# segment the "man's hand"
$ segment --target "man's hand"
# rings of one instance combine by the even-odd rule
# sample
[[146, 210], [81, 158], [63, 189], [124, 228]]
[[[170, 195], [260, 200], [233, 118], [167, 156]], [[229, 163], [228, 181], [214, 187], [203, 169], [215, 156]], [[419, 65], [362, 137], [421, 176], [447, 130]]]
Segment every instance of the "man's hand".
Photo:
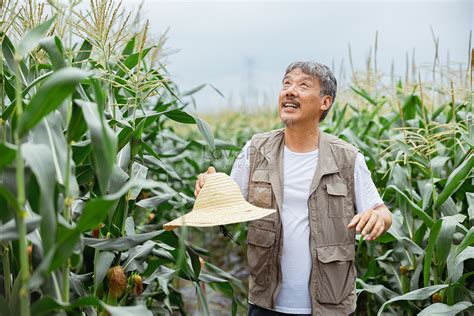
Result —
[[373, 209], [368, 210], [362, 213], [356, 214], [347, 227], [352, 228], [356, 227], [357, 233], [362, 231], [361, 235], [366, 236], [365, 240], [374, 240], [377, 238], [390, 228], [392, 221], [392, 216], [390, 212], [386, 206], [383, 204]]
[[204, 185], [204, 175], [207, 174], [216, 173], [216, 171], [214, 167], [210, 166], [207, 171], [207, 172], [199, 174], [198, 179], [197, 181], [196, 181], [194, 194], [196, 198], [197, 197], [201, 189]]

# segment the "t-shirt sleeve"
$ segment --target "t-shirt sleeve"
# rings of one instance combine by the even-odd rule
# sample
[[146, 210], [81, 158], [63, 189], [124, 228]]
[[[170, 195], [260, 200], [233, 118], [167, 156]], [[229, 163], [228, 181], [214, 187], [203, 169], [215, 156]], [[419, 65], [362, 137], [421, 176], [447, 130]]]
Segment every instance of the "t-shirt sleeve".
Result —
[[249, 156], [250, 140], [247, 142], [239, 153], [234, 162], [230, 175], [239, 186], [243, 195], [246, 200], [248, 195], [249, 171]]
[[371, 174], [368, 168], [363, 155], [360, 153], [358, 153], [356, 159], [354, 174], [355, 204], [357, 213], [361, 213], [369, 209], [372, 209], [380, 205], [384, 204], [379, 194], [371, 177]]

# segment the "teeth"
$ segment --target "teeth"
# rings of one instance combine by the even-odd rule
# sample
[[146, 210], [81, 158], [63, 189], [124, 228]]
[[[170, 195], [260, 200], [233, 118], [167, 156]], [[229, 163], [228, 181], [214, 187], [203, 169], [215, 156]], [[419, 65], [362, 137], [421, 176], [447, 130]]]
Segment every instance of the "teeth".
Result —
[[291, 107], [296, 109], [298, 106], [294, 104], [288, 103], [283, 106], [285, 107]]

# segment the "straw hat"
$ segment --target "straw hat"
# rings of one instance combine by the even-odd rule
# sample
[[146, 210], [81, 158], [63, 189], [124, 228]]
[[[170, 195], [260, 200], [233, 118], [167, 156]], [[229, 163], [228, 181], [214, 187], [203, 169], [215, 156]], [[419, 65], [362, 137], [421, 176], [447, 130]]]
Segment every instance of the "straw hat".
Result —
[[235, 181], [225, 173], [204, 174], [205, 183], [197, 197], [192, 211], [174, 220], [163, 225], [165, 230], [171, 230], [179, 226], [197, 226], [202, 227], [223, 225], [254, 220], [264, 217], [276, 211], [272, 209], [259, 208], [247, 202], [244, 198], [239, 187]]

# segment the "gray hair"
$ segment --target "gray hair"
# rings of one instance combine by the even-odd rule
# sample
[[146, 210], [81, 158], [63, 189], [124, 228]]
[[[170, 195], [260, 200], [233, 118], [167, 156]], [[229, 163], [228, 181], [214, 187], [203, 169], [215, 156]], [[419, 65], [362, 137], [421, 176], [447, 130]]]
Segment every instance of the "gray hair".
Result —
[[319, 81], [320, 87], [320, 96], [322, 97], [328, 95], [332, 97], [332, 102], [329, 108], [323, 112], [319, 121], [323, 121], [332, 105], [336, 97], [337, 86], [337, 82], [335, 77], [329, 67], [325, 65], [316, 62], [308, 61], [298, 61], [292, 63], [286, 68], [285, 75], [292, 71], [296, 69], [300, 69], [304, 73], [311, 76]]

